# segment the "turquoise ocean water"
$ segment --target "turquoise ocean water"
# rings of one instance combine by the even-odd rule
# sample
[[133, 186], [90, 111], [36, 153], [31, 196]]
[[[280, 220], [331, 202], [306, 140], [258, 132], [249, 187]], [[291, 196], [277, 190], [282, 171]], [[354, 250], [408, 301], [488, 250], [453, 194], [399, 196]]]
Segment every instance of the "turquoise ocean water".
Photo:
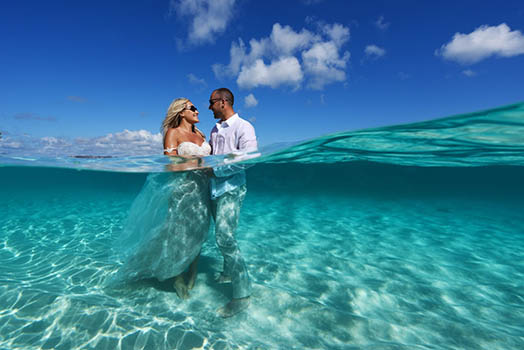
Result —
[[[0, 280], [0, 349], [505, 349], [524, 349], [524, 103], [496, 109], [414, 124], [335, 134], [293, 145], [276, 145], [263, 149], [260, 157], [246, 161], [254, 165], [247, 170], [248, 190], [236, 236], [254, 284], [252, 303], [247, 311], [227, 320], [216, 317], [215, 310], [230, 299], [230, 287], [217, 284], [212, 277], [221, 269], [221, 257], [215, 245], [212, 229], [203, 249], [196, 286], [187, 302], [178, 299], [170, 284], [149, 280], [110, 289], [105, 283], [120, 265], [114, 258], [115, 241], [122, 232], [130, 207], [150, 172], [164, 171], [169, 160], [164, 156], [116, 158], [35, 157], [0, 150]], [[221, 164], [223, 158], [206, 158], [205, 164]]]

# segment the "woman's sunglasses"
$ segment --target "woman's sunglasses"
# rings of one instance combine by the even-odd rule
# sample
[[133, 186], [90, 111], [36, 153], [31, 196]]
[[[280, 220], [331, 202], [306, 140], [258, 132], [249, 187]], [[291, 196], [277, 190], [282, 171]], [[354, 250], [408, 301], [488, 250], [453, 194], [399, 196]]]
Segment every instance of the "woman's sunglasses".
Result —
[[193, 112], [197, 112], [198, 110], [193, 104], [191, 107], [187, 108], [184, 109], [189, 110]]

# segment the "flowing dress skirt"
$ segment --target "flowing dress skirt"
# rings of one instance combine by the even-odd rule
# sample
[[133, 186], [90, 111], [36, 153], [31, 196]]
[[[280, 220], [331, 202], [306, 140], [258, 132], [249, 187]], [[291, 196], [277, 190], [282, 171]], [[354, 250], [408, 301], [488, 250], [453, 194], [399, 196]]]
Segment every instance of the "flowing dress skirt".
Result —
[[117, 240], [115, 248], [119, 253], [123, 264], [113, 279], [113, 282], [131, 281], [152, 278], [162, 281], [178, 275], [184, 271], [199, 253], [208, 233], [210, 224], [210, 209], [209, 178], [203, 170], [194, 171], [158, 173], [149, 175], [140, 193], [135, 200], [132, 206], [121, 237]]

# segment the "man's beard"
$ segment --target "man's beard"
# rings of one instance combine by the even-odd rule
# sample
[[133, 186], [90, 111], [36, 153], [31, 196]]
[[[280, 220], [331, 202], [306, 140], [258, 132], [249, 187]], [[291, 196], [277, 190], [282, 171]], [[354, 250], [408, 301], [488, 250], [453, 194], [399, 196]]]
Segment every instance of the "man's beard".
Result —
[[217, 119], [222, 119], [223, 115], [224, 114], [218, 111], [215, 112], [214, 110], [214, 118]]

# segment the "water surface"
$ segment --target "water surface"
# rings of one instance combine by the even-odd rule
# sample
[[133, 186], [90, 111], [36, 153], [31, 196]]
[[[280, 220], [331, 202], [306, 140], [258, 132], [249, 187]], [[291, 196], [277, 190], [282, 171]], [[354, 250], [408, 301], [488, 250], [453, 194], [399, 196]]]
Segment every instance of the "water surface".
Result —
[[[1, 157], [0, 232], [0, 349], [308, 349], [520, 349], [524, 347], [524, 161], [524, 105], [518, 104], [497, 109], [421, 123], [335, 134], [297, 144], [290, 148], [263, 148], [260, 157], [249, 160], [248, 191], [236, 236], [254, 283], [252, 303], [248, 311], [226, 320], [216, 316], [215, 310], [230, 299], [230, 287], [217, 284], [212, 277], [221, 269], [221, 256], [214, 244], [213, 230], [204, 246], [196, 286], [188, 301], [179, 300], [170, 284], [149, 280], [114, 288], [105, 287], [105, 280], [117, 271], [120, 263], [114, 259], [114, 243], [122, 232], [129, 208], [151, 171], [166, 171], [167, 157], [125, 157], [112, 158], [34, 157], [4, 151]], [[206, 164], [220, 164], [224, 158], [208, 158]]]

